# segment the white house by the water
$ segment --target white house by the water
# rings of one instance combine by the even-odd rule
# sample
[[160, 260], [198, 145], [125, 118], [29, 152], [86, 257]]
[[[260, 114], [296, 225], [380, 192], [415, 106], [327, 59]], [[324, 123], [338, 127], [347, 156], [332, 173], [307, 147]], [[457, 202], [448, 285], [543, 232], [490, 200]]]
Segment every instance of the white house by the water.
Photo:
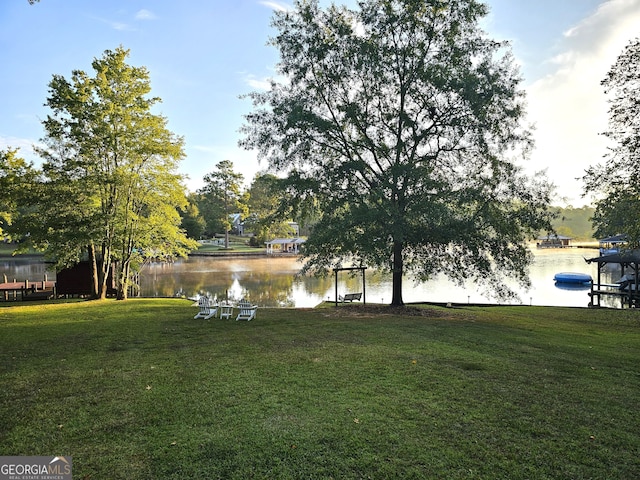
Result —
[[305, 239], [298, 237], [292, 238], [277, 238], [265, 243], [266, 247], [266, 253], [269, 254], [291, 253], [295, 254], [299, 253], [299, 248], [305, 241]]

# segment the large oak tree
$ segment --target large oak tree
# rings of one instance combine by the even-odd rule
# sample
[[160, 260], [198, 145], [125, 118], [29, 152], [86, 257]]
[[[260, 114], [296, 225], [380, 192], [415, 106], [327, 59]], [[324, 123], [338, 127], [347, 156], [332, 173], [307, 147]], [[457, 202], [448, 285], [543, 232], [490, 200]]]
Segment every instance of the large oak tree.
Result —
[[517, 157], [525, 155], [531, 144], [530, 132], [523, 126], [525, 99], [508, 44], [489, 39], [478, 25], [488, 8], [476, 0], [362, 0], [355, 10], [337, 6], [321, 9], [317, 0], [296, 0], [294, 11], [276, 13], [272, 24], [278, 33], [270, 41], [281, 53], [277, 71], [286, 80], [272, 83], [270, 91], [250, 93], [255, 108], [246, 117], [241, 145], [256, 150], [274, 171], [287, 173], [289, 190], [298, 202], [313, 201], [324, 211], [305, 246], [306, 269], [325, 272], [346, 262], [373, 265], [393, 272], [392, 305], [402, 305], [402, 278], [406, 272], [423, 281], [442, 271], [455, 280], [476, 280], [500, 298], [515, 296], [503, 279], [508, 275], [527, 287], [531, 254], [525, 242], [540, 230], [549, 228], [548, 206], [551, 189], [545, 178], [527, 179], [516, 165]]

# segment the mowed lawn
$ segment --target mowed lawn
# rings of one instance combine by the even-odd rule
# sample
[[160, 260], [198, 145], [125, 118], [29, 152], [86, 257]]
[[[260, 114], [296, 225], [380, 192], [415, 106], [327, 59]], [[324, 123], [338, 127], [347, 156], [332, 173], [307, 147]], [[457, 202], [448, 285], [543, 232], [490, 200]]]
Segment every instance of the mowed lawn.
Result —
[[255, 321], [195, 320], [191, 301], [176, 299], [132, 299], [125, 302], [108, 301], [47, 304], [0, 304], [0, 455], [71, 455], [74, 478], [86, 479], [454, 479], [640, 479], [640, 311], [534, 307], [439, 308], [431, 306], [403, 309], [323, 306], [315, 309], [260, 309]]

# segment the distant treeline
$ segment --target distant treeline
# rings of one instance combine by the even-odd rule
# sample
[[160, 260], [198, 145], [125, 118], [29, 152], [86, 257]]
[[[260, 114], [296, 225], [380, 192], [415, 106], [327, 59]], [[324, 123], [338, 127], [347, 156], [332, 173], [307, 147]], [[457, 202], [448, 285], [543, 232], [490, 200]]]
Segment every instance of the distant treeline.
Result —
[[574, 240], [587, 241], [594, 239], [593, 228], [591, 221], [594, 213], [594, 208], [590, 207], [575, 208], [570, 206], [566, 208], [554, 207], [558, 212], [558, 216], [552, 224], [559, 235], [567, 236], [573, 238]]

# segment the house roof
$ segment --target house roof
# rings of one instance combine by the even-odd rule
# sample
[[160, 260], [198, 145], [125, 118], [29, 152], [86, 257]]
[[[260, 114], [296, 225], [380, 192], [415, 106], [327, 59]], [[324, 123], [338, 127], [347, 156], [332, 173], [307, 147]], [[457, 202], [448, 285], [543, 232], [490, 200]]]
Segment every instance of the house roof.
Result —
[[608, 237], [599, 240], [599, 243], [625, 243], [627, 240], [627, 235], [625, 234], [620, 234]]
[[264, 243], [267, 244], [274, 245], [279, 244], [301, 244], [305, 242], [306, 240], [299, 237], [295, 237], [297, 238], [277, 238], [267, 242]]
[[598, 264], [615, 263], [619, 264], [624, 263], [640, 263], [640, 250], [628, 250], [617, 253], [596, 257], [589, 259], [584, 259], [588, 263], [597, 262]]
[[571, 237], [567, 237], [567, 236], [552, 234], [554, 235], [550, 235], [542, 236], [538, 237], [538, 240], [570, 240], [573, 238]]

